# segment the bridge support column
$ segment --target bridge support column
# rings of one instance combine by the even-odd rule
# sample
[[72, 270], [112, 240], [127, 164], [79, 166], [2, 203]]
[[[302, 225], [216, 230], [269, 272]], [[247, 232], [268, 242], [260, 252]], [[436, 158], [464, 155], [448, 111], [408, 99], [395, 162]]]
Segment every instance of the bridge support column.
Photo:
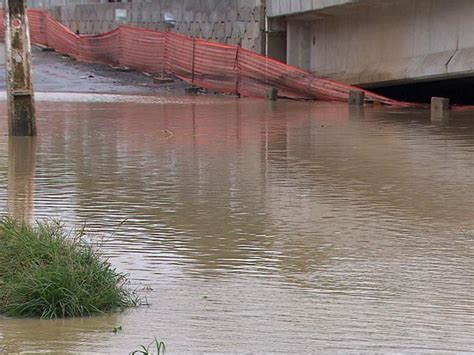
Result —
[[7, 83], [8, 115], [9, 136], [32, 136], [36, 135], [36, 127], [32, 78], [31, 55], [31, 50], [26, 11], [26, 0], [5, 0], [4, 18]]

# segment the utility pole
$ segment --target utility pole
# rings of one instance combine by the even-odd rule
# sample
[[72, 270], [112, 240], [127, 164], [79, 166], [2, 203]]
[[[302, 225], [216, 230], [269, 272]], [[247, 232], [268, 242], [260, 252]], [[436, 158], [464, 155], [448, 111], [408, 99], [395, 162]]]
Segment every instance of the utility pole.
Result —
[[4, 0], [5, 7], [4, 14], [6, 63], [7, 81], [8, 115], [9, 136], [36, 136], [36, 128], [32, 78], [31, 55], [31, 50], [26, 9], [25, 0]]

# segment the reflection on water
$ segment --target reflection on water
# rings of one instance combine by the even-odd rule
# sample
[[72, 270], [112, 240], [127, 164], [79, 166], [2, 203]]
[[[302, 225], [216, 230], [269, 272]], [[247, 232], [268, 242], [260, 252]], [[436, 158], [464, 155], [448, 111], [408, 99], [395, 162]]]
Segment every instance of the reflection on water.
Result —
[[[474, 122], [468, 113], [456, 114], [450, 122], [439, 125], [430, 124], [429, 112], [375, 108], [351, 108], [338, 104], [303, 102], [275, 102], [200, 97], [192, 99], [171, 99], [133, 103], [116, 100], [85, 102], [41, 102], [38, 107], [40, 136], [35, 140], [10, 141], [0, 136], [0, 210], [25, 218], [60, 217], [69, 224], [86, 222], [98, 239], [105, 235], [104, 252], [119, 269], [130, 273], [137, 287], [151, 287], [146, 297], [151, 305], [112, 316], [60, 321], [20, 320], [0, 319], [0, 352], [37, 351], [126, 353], [156, 337], [165, 341], [170, 352], [313, 352], [317, 350], [368, 351], [459, 352], [474, 349], [473, 266], [474, 230], [473, 212], [474, 202]], [[119, 323], [125, 330], [116, 336], [109, 331]], [[4, 116], [0, 128], [7, 131]]]
[[34, 189], [33, 180], [35, 172], [36, 152], [36, 138], [24, 137], [13, 137], [9, 139], [8, 146], [8, 214], [22, 221], [31, 222], [34, 196]]

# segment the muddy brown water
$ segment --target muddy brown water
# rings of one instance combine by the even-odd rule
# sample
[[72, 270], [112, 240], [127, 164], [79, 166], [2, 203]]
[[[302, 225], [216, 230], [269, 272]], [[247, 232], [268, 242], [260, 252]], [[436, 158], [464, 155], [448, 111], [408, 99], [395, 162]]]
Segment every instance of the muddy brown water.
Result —
[[[86, 222], [94, 239], [104, 238], [103, 251], [120, 271], [127, 272], [149, 305], [106, 316], [48, 321], [0, 318], [0, 352], [110, 353], [123, 355], [156, 338], [165, 341], [169, 353], [239, 353], [402, 352], [425, 353], [474, 351], [474, 113], [455, 114], [450, 122], [431, 125], [427, 111], [376, 108], [350, 109], [344, 104], [252, 100], [211, 97], [181, 98], [124, 97], [107, 95], [42, 95], [38, 101], [38, 137], [34, 140], [19, 138], [8, 141], [4, 102], [0, 108], [0, 211], [27, 219], [59, 217], [69, 225]], [[120, 324], [124, 330], [116, 335], [110, 331]]]

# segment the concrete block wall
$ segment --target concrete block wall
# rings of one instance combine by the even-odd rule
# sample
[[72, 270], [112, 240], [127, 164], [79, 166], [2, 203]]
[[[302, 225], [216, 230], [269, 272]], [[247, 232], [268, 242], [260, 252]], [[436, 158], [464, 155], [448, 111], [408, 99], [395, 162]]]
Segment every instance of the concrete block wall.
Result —
[[170, 30], [187, 36], [205, 39], [231, 45], [237, 45], [241, 43], [244, 48], [260, 53], [265, 52], [265, 39], [264, 32], [265, 16], [263, 2], [259, 0], [161, 0], [152, 2], [85, 4], [66, 6], [58, 6], [48, 9], [52, 15], [75, 32], [79, 30], [80, 34], [97, 34], [111, 30], [119, 25], [115, 18], [115, 9], [126, 9], [127, 15], [124, 24], [155, 30], [167, 30], [164, 21], [164, 13], [169, 13], [173, 15], [176, 21], [176, 27]]
[[49, 8], [55, 6], [62, 6], [73, 5], [82, 4], [93, 3], [97, 3], [104, 2], [101, 0], [27, 0], [27, 6], [30, 8]]

